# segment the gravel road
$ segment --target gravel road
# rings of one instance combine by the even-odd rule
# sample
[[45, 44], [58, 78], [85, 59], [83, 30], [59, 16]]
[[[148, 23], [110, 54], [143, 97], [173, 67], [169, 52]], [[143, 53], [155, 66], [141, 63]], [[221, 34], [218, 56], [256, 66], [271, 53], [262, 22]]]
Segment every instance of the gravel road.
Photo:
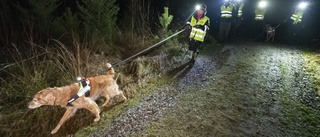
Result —
[[[210, 104], [217, 105], [218, 111], [224, 114], [222, 118], [229, 119], [224, 128], [225, 132], [219, 131], [211, 131], [213, 136], [298, 136], [305, 135], [293, 128], [289, 128], [282, 122], [286, 114], [284, 114], [286, 106], [282, 105], [284, 100], [297, 100], [312, 108], [319, 109], [319, 99], [314, 93], [313, 84], [309, 79], [306, 71], [303, 67], [305, 62], [302, 56], [302, 52], [286, 45], [258, 43], [244, 43], [240, 44], [226, 44], [223, 49], [218, 52], [214, 52], [209, 48], [215, 48], [209, 46], [205, 52], [199, 56], [193, 65], [186, 63], [172, 71], [171, 75], [173, 81], [160, 87], [150, 95], [142, 99], [139, 105], [133, 108], [113, 119], [112, 124], [100, 129], [96, 132], [92, 132], [90, 136], [148, 136], [148, 129], [152, 131], [153, 126], [161, 124], [163, 119], [176, 114], [179, 103], [179, 99], [189, 95], [194, 89], [198, 89], [209, 94], [217, 101]], [[222, 108], [218, 107], [218, 100], [227, 100], [228, 107]], [[188, 134], [187, 129], [178, 129], [190, 136], [199, 136], [196, 134]], [[304, 124], [302, 120], [295, 124], [297, 129]], [[160, 136], [164, 134], [155, 132], [151, 135]], [[164, 129], [159, 131], [167, 132], [170, 135], [169, 129]], [[176, 116], [178, 121], [183, 119]], [[199, 109], [200, 113], [207, 113]], [[182, 133], [178, 136], [186, 135]]]

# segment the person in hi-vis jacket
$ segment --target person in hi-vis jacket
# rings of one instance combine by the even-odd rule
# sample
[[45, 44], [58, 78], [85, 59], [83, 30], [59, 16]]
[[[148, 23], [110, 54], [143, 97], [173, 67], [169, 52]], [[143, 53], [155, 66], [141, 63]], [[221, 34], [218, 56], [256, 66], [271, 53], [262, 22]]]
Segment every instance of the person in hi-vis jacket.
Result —
[[189, 50], [192, 51], [192, 57], [191, 62], [194, 63], [195, 61], [195, 59], [199, 53], [198, 48], [203, 42], [206, 35], [206, 33], [209, 29], [210, 24], [210, 20], [206, 15], [206, 5], [202, 4], [200, 9], [191, 17], [191, 21], [186, 23], [188, 24], [186, 25], [190, 25], [191, 29], [190, 35], [189, 38]]

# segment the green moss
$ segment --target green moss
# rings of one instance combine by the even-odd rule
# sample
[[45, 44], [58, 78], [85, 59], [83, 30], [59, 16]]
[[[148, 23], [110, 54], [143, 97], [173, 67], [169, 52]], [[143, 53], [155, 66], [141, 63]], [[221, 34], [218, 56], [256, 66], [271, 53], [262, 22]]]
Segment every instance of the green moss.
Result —
[[308, 136], [319, 135], [320, 131], [318, 126], [320, 122], [320, 114], [319, 110], [316, 110], [312, 108], [306, 106], [298, 101], [288, 100], [282, 100], [283, 107], [283, 113], [284, 117], [281, 121], [289, 130], [286, 131], [296, 132], [297, 135], [304, 136]]
[[315, 85], [314, 88], [315, 89], [317, 94], [320, 96], [320, 66], [319, 61], [320, 63], [320, 54], [316, 52], [312, 52], [308, 51], [306, 52], [304, 52], [303, 56], [306, 61], [304, 68], [306, 69], [309, 75], [309, 76]]
[[[280, 94], [279, 98], [281, 99], [281, 103], [283, 107], [282, 112], [283, 110], [283, 118], [281, 119], [281, 123], [285, 125], [288, 129], [287, 132], [291, 132], [295, 134], [295, 135], [304, 136], [312, 136], [320, 134], [320, 130], [318, 129], [318, 125], [320, 122], [320, 111], [310, 107], [303, 103], [302, 102], [291, 95], [289, 90], [286, 90]], [[307, 71], [309, 76], [315, 85], [314, 84], [314, 89], [315, 89], [318, 95], [320, 95], [320, 83], [320, 78], [317, 76], [320, 76], [320, 68], [319, 63], [316, 62], [319, 60], [317, 53], [311, 52], [304, 52], [303, 56], [306, 61], [303, 67]], [[283, 77], [287, 77], [289, 75], [285, 66], [286, 65], [282, 65], [280, 66], [283, 76]], [[289, 86], [284, 88], [289, 89]]]

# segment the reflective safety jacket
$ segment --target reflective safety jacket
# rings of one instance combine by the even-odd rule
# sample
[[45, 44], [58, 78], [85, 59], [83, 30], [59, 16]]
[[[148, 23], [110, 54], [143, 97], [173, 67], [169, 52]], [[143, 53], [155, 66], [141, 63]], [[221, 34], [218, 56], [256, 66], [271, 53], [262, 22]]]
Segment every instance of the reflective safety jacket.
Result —
[[239, 7], [238, 12], [237, 18], [238, 17], [242, 17], [242, 11], [244, 4], [243, 2], [242, 2]]
[[255, 10], [255, 20], [264, 20], [264, 16], [265, 16], [266, 9], [259, 9], [259, 8]]
[[210, 26], [210, 19], [206, 16], [203, 17], [198, 20], [196, 16], [198, 16], [196, 15], [194, 16], [192, 16], [190, 26], [191, 24], [192, 29], [189, 37], [191, 41], [192, 38], [193, 39], [198, 41], [203, 42], [206, 35], [205, 25]]
[[292, 14], [291, 18], [294, 22], [292, 23], [295, 24], [300, 23], [302, 21], [303, 11], [301, 10], [297, 10], [299, 9], [295, 10], [294, 14]]
[[224, 3], [221, 7], [221, 18], [231, 18], [232, 16], [232, 11], [234, 7], [234, 5], [232, 4], [230, 4], [226, 7]]

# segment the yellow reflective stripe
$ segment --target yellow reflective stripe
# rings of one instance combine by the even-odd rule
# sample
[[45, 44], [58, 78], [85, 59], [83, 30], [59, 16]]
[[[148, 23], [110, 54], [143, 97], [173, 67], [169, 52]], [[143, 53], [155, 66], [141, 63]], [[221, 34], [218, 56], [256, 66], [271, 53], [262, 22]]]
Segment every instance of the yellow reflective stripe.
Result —
[[221, 14], [221, 17], [232, 17], [232, 15], [230, 14]]
[[228, 11], [221, 11], [221, 13], [228, 13], [232, 14], [232, 12]]
[[196, 40], [203, 42], [204, 40], [205, 34], [206, 36], [206, 31], [204, 31], [200, 29], [196, 28], [192, 28], [192, 30], [190, 34], [190, 38], [194, 38]]
[[204, 38], [197, 37], [193, 38], [198, 41], [203, 42], [204, 40]]
[[221, 11], [221, 17], [232, 17], [232, 12], [228, 11]]
[[198, 38], [204, 39], [205, 36], [200, 35], [196, 34], [195, 37], [200, 37]]
[[303, 17], [296, 18], [298, 17], [292, 17], [290, 18], [294, 20], [299, 19], [300, 22], [302, 18]]
[[198, 32], [202, 33], [206, 33], [206, 32], [200, 29], [194, 28], [192, 28], [192, 30]]
[[192, 32], [190, 34], [190, 38], [192, 35], [192, 38], [195, 34], [196, 33]]
[[256, 19], [254, 20], [263, 20], [264, 18], [264, 16], [259, 16], [254, 18]]

